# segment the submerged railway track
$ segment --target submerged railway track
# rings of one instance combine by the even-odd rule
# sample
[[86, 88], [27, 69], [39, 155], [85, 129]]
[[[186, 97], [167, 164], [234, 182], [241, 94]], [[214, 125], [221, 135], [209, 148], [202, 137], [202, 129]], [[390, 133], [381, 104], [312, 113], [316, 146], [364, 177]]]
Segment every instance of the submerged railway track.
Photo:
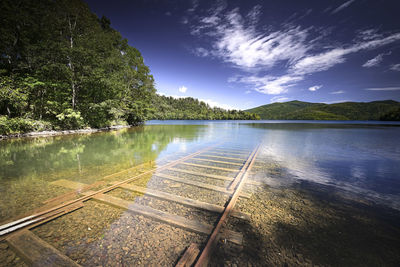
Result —
[[[176, 262], [176, 266], [206, 266], [219, 239], [224, 239], [239, 245], [243, 242], [241, 233], [224, 228], [224, 224], [230, 216], [244, 220], [249, 220], [249, 215], [234, 208], [239, 197], [250, 198], [249, 194], [242, 191], [243, 185], [248, 184], [257, 185], [257, 182], [246, 179], [258, 154], [259, 146], [257, 146], [251, 151], [241, 148], [235, 148], [218, 145], [214, 145], [202, 149], [173, 161], [121, 181], [110, 181], [115, 175], [127, 172], [126, 170], [106, 176], [108, 182], [102, 181], [90, 185], [68, 180], [59, 180], [52, 182], [52, 185], [71, 189], [72, 191], [44, 202], [48, 206], [39, 212], [31, 213], [27, 216], [13, 219], [0, 226], [0, 241], [6, 241], [9, 245], [26, 263], [44, 266], [81, 266], [76, 262], [68, 257], [29, 230], [84, 207], [86, 201], [93, 200], [137, 214], [165, 224], [207, 236], [205, 244], [189, 243], [186, 250]], [[114, 189], [122, 189], [149, 197], [178, 204], [211, 213], [216, 214], [218, 219], [211, 224], [162, 211], [151, 207], [116, 197], [110, 194]], [[200, 190], [211, 190], [227, 196], [224, 205], [219, 205], [161, 190], [135, 185], [135, 181], [147, 175], [155, 176], [159, 179], [167, 180], [187, 185]], [[194, 175], [211, 179], [224, 181], [227, 186], [219, 186], [186, 178], [178, 177], [184, 174]], [[234, 176], [210, 174], [210, 170], [217, 170], [235, 173]], [[186, 170], [185, 166], [194, 167], [196, 171]], [[93, 189], [103, 187], [97, 191]], [[175, 175], [167, 172], [172, 171]]]

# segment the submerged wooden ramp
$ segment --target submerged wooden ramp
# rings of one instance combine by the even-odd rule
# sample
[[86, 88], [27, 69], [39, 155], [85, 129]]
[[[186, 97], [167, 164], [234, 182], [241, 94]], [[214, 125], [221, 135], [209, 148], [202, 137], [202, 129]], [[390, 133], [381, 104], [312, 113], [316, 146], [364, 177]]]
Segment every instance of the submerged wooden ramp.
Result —
[[[245, 183], [257, 185], [257, 182], [245, 180], [257, 155], [258, 146], [252, 152], [241, 149], [228, 149], [214, 145], [210, 147], [205, 148], [159, 167], [141, 173], [123, 181], [117, 181], [107, 184], [103, 182], [97, 182], [91, 185], [63, 179], [52, 182], [51, 185], [74, 190], [45, 202], [47, 206], [51, 203], [56, 203], [53, 207], [27, 216], [0, 226], [0, 241], [5, 239], [20, 257], [30, 265], [51, 266], [79, 266], [78, 264], [28, 230], [32, 228], [83, 207], [84, 201], [93, 200], [136, 214], [189, 231], [209, 236], [207, 245], [201, 251], [198, 245], [192, 243], [176, 266], [191, 266], [197, 260], [196, 266], [202, 266], [211, 254], [211, 250], [219, 238], [225, 239], [235, 244], [241, 244], [243, 238], [241, 233], [221, 228], [229, 215], [240, 219], [249, 220], [249, 215], [234, 209], [234, 205], [239, 197], [250, 198], [251, 194], [240, 191]], [[150, 197], [217, 214], [220, 219], [213, 225], [201, 221], [190, 219], [129, 201], [113, 196], [107, 193], [118, 188], [123, 189]], [[174, 181], [200, 190], [206, 190], [229, 197], [224, 205], [217, 205], [167, 192], [161, 191], [155, 188], [145, 188], [133, 183], [146, 175], [152, 175], [158, 179]], [[229, 183], [227, 187], [218, 186], [195, 180], [181, 175], [193, 175], [201, 178], [221, 180]], [[209, 174], [215, 171], [226, 172], [228, 174]], [[186, 170], [184, 166], [194, 168], [201, 171]], [[99, 190], [93, 192], [93, 188], [104, 186]], [[113, 177], [113, 174], [106, 177]]]

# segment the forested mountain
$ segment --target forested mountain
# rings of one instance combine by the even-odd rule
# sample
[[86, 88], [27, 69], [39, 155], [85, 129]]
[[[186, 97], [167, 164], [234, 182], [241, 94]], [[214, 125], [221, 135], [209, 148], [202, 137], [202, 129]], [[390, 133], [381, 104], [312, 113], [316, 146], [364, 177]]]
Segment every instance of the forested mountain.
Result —
[[[0, 8], [0, 134], [49, 129], [71, 129], [87, 127], [101, 127], [118, 124], [138, 124], [149, 118], [169, 119], [174, 118], [242, 118], [243, 112], [224, 112], [218, 109], [212, 110], [201, 106], [176, 104], [172, 107], [159, 107], [158, 102], [161, 98], [163, 103], [184, 103], [180, 101], [168, 100], [155, 94], [154, 80], [139, 51], [110, 26], [110, 22], [106, 17], [98, 18], [85, 3], [79, 0], [1, 0]], [[191, 111], [178, 109], [190, 107]], [[169, 112], [167, 116], [160, 111]]]
[[387, 100], [385, 101], [377, 101], [365, 103], [361, 102], [346, 102], [333, 104], [313, 103], [297, 101], [293, 101], [280, 103], [275, 103], [261, 106], [245, 111], [257, 114], [263, 119], [280, 120], [400, 120], [400, 103], [392, 100]]
[[149, 117], [149, 119], [174, 120], [192, 120], [196, 119], [203, 120], [238, 120], [236, 119], [256, 120], [260, 119], [258, 115], [242, 111], [232, 110], [228, 111], [220, 108], [215, 107], [213, 108], [204, 102], [190, 97], [182, 98], [176, 98], [157, 95], [153, 98], [154, 104], [153, 103], [154, 109], [152, 113]]

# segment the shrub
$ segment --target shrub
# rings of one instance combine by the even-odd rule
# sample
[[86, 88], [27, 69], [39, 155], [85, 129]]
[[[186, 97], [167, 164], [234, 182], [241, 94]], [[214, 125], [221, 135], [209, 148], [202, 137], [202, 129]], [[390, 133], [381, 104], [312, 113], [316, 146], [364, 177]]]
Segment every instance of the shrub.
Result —
[[85, 125], [84, 120], [81, 115], [81, 113], [70, 108], [66, 109], [61, 113], [56, 116], [58, 120], [57, 124], [63, 129], [76, 129], [83, 128]]
[[32, 119], [20, 118], [9, 118], [6, 116], [0, 116], [0, 134], [3, 135], [16, 134], [29, 132], [34, 131], [38, 131], [51, 130], [52, 128], [50, 123], [49, 122], [33, 120]]

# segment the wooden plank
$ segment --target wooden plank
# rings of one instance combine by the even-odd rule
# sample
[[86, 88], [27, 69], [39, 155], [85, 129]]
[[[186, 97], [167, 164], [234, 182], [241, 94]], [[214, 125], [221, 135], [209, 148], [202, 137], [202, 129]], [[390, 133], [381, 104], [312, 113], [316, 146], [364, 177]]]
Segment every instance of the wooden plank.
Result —
[[211, 151], [207, 151], [207, 153], [215, 154], [220, 155], [225, 155], [240, 156], [246, 157], [248, 156], [247, 152], [246, 154], [244, 154], [233, 153], [225, 152]]
[[246, 154], [250, 154], [250, 151], [246, 150], [238, 149], [220, 148], [214, 148], [213, 151], [225, 152], [240, 153]]
[[[225, 176], [209, 174], [200, 172], [189, 171], [177, 168], [170, 168], [166, 170], [170, 170], [178, 172], [190, 174], [198, 176], [203, 176], [209, 178], [222, 180], [229, 181], [233, 181], [234, 178]], [[258, 186], [262, 186], [265, 184], [263, 183], [252, 180], [246, 180], [246, 184], [248, 184]]]
[[211, 162], [225, 164], [240, 166], [244, 165], [241, 163], [230, 162], [222, 161], [207, 159], [201, 158], [197, 158], [195, 157], [190, 160], [197, 160]]
[[[196, 200], [175, 195], [168, 193], [155, 190], [134, 185], [125, 184], [120, 186], [122, 188], [127, 190], [145, 194], [149, 196], [181, 204], [187, 206], [218, 213], [224, 212], [224, 207]], [[231, 213], [231, 215], [237, 218], [248, 220], [250, 220], [250, 215], [236, 210]]]
[[[204, 234], [210, 234], [213, 228], [211, 225], [196, 221], [187, 219], [183, 217], [154, 209], [149, 207], [138, 204], [108, 195], [104, 194], [95, 194], [92, 198], [103, 203], [116, 207], [125, 209], [131, 212], [162, 222], [169, 224], [173, 226], [185, 229], [194, 232]], [[242, 235], [233, 231], [228, 230], [223, 233], [225, 239], [236, 244], [242, 244]], [[83, 194], [91, 194], [87, 192]]]
[[233, 171], [238, 172], [239, 170], [237, 169], [227, 168], [212, 166], [200, 164], [199, 164], [184, 162], [179, 163], [182, 164], [192, 166], [205, 168], [219, 170], [228, 171], [232, 172]]
[[218, 156], [205, 154], [204, 155], [202, 154], [197, 156], [206, 157], [218, 158], [223, 159], [234, 160], [241, 161], [241, 163], [244, 163], [246, 159], [235, 158], [231, 157]]
[[200, 250], [197, 244], [194, 243], [190, 243], [192, 244], [188, 247], [183, 255], [175, 266], [178, 267], [188, 267], [192, 266], [200, 251]]
[[[208, 184], [191, 180], [176, 177], [165, 174], [159, 173], [154, 174], [159, 177], [186, 184], [215, 191], [230, 195], [234, 192], [223, 187]], [[240, 197], [249, 198], [251, 197], [251, 195], [246, 193], [242, 193]]]
[[166, 170], [170, 170], [178, 172], [190, 174], [198, 176], [203, 176], [209, 178], [219, 179], [220, 180], [231, 181], [235, 178], [226, 176], [210, 174], [201, 172], [190, 171], [182, 169], [176, 168], [170, 168]]
[[66, 256], [60, 253], [59, 251], [49, 244], [35, 235], [31, 231], [25, 230], [21, 232], [6, 239], [11, 248], [22, 258], [30, 265], [39, 266], [81, 266]]

